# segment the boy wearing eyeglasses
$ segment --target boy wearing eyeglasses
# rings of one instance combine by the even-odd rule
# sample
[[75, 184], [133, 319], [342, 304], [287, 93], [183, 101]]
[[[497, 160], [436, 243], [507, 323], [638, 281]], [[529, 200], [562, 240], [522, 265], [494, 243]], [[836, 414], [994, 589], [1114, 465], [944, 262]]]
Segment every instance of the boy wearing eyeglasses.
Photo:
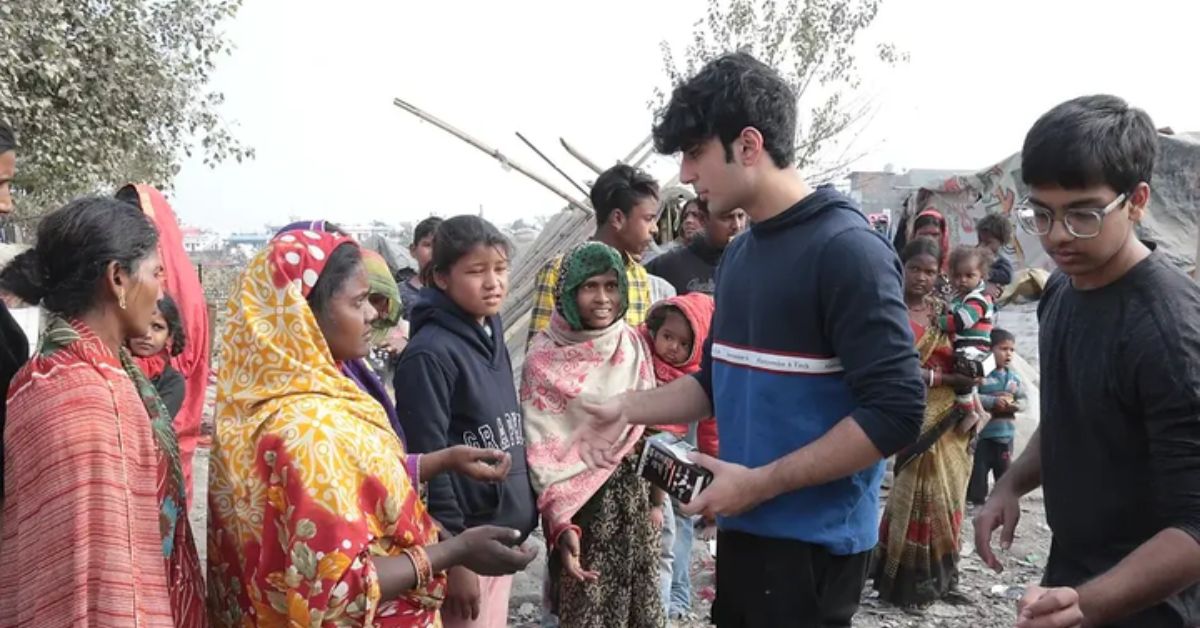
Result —
[[998, 571], [1002, 565], [990, 545], [992, 534], [1001, 527], [1001, 547], [1009, 548], [1020, 513], [1018, 498], [1041, 485], [1053, 540], [1042, 584], [1030, 587], [1019, 604], [1018, 626], [1108, 626], [1150, 628], [1200, 625], [1200, 390], [1200, 288], [1150, 243], [1139, 241], [1135, 228], [1146, 212], [1157, 145], [1156, 132], [1148, 115], [1113, 96], [1088, 96], [1065, 102], [1043, 115], [1027, 134], [1022, 153], [1022, 176], [1031, 193], [1015, 210], [1021, 227], [1037, 236], [1058, 267], [1040, 300], [1041, 423], [1024, 452], [998, 482], [975, 520], [976, 545], [982, 559]]

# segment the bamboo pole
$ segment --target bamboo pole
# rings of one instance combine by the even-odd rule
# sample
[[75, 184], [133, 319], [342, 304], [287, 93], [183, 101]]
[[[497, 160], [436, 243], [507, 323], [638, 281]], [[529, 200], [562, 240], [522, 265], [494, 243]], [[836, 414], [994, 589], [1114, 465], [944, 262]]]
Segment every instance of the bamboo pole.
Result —
[[569, 154], [574, 157], [584, 165], [597, 174], [601, 174], [603, 171], [597, 164], [588, 158], [565, 140], [566, 139], [560, 137], [560, 143]]
[[652, 142], [652, 135], [647, 135], [634, 149], [621, 160], [621, 163], [628, 163], [644, 148]]
[[427, 112], [399, 98], [394, 98], [394, 105], [438, 127], [497, 160], [504, 166], [512, 168], [565, 200], [571, 205], [589, 214], [593, 213], [592, 209], [585, 203], [576, 199], [550, 182], [520, 164], [513, 161], [499, 151]]
[[589, 191], [574, 180], [520, 132], [515, 132], [516, 136], [557, 172], [585, 196], [589, 196]]

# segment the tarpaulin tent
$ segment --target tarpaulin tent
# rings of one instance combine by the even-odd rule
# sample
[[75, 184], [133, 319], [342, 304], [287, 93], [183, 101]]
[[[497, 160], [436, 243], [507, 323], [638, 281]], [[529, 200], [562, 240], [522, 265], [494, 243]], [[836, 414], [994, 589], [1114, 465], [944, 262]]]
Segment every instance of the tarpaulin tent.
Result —
[[[1159, 152], [1151, 184], [1152, 195], [1149, 210], [1139, 228], [1141, 237], [1157, 242], [1162, 250], [1183, 269], [1192, 270], [1196, 262], [1200, 211], [1200, 134], [1159, 135]], [[945, 216], [949, 226], [951, 246], [977, 243], [974, 222], [988, 213], [1001, 213], [1013, 219], [1012, 207], [1029, 192], [1021, 180], [1021, 160], [1019, 152], [974, 175], [949, 177], [939, 185], [920, 188], [908, 198], [901, 224], [925, 209], [936, 209]], [[1036, 238], [1017, 228], [1015, 241], [1012, 251], [1016, 268], [1030, 267], [1050, 269], [1053, 265]]]

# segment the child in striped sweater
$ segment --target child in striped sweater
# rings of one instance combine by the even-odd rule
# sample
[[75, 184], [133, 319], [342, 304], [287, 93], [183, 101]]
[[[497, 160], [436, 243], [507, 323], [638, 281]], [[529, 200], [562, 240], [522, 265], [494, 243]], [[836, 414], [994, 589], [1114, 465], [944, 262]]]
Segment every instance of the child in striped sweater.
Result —
[[[955, 290], [955, 296], [944, 314], [937, 321], [940, 328], [950, 335], [956, 355], [965, 349], [974, 348], [988, 353], [991, 349], [991, 334], [993, 329], [994, 305], [987, 293], [986, 275], [992, 261], [990, 251], [983, 247], [961, 246], [952, 251], [949, 261], [952, 285]], [[965, 431], [971, 429], [979, 421], [980, 413], [976, 412], [976, 387], [969, 391], [958, 395], [956, 401], [967, 417], [959, 426]]]

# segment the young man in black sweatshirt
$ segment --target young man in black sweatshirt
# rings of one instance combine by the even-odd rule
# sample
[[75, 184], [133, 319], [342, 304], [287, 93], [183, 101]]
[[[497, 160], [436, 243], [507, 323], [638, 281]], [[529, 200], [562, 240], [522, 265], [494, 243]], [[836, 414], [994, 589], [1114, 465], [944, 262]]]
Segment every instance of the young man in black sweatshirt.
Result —
[[747, 219], [743, 210], [737, 209], [715, 216], [709, 214], [707, 204], [700, 199], [694, 202], [703, 217], [703, 231], [685, 246], [674, 249], [655, 258], [646, 264], [646, 272], [664, 279], [674, 287], [678, 295], [685, 295], [694, 292], [701, 292], [711, 296], [715, 291], [714, 276], [722, 255], [733, 238], [745, 229]]
[[1027, 134], [1022, 153], [1022, 176], [1031, 194], [1014, 208], [1022, 227], [1036, 236], [1058, 267], [1040, 299], [1041, 423], [1023, 453], [1000, 480], [975, 520], [976, 544], [980, 557], [998, 571], [1002, 566], [989, 544], [996, 529], [1002, 527], [1001, 546], [1010, 546], [1020, 514], [1019, 497], [1042, 485], [1053, 539], [1042, 585], [1030, 587], [1019, 605], [1018, 627], [1081, 626], [1169, 628], [1200, 625], [1200, 398], [1200, 287], [1136, 235], [1135, 226], [1146, 213], [1157, 146], [1156, 131], [1148, 115], [1113, 96], [1088, 96], [1065, 102], [1043, 115]]

